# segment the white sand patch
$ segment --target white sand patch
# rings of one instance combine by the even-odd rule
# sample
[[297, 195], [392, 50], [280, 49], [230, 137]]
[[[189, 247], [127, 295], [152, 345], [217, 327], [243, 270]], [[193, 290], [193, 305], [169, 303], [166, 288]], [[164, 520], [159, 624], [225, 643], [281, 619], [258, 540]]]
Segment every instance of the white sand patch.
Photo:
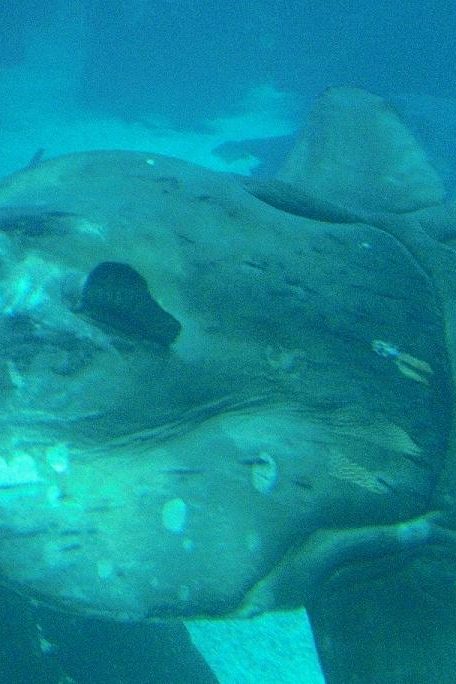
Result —
[[259, 684], [295, 684], [302, 681], [308, 684], [325, 684], [318, 661], [311, 631], [305, 611], [301, 610], [290, 613], [278, 613], [262, 616], [249, 621], [233, 620], [188, 622], [186, 625], [194, 642], [214, 671], [221, 684]]
[[292, 134], [296, 129], [296, 125], [293, 121], [293, 100], [291, 95], [277, 90], [269, 84], [253, 87], [239, 108], [240, 113], [235, 116], [217, 118], [210, 122], [210, 126], [226, 140], [258, 139]]
[[127, 122], [117, 118], [100, 118], [76, 106], [65, 88], [65, 80], [60, 71], [50, 72], [44, 77], [41, 71], [31, 68], [0, 69], [0, 97], [2, 101], [2, 125], [0, 129], [0, 177], [26, 166], [38, 149], [43, 148], [46, 157], [53, 157], [61, 154], [92, 149], [122, 149], [148, 151], [185, 159], [214, 170], [249, 175], [260, 162], [253, 154], [245, 154], [239, 159], [225, 160], [212, 151], [225, 142], [275, 137], [292, 133], [295, 127], [292, 116], [291, 97], [267, 85], [253, 88], [249, 96], [238, 107], [238, 114], [206, 122], [206, 131], [176, 131], [152, 112], [146, 121]]

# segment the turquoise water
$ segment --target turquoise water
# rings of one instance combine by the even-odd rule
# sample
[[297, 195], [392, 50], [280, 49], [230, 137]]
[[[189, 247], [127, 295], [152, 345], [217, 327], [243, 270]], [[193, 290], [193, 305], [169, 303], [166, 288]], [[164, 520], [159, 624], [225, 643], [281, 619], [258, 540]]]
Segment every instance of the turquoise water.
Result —
[[[446, 197], [452, 198], [456, 175], [456, 112], [455, 71], [456, 5], [452, 1], [412, 0], [372, 3], [350, 0], [335, 2], [275, 1], [224, 2], [217, 0], [110, 1], [90, 0], [69, 3], [64, 1], [3, 0], [0, 9], [1, 40], [0, 47], [0, 177], [26, 167], [36, 158], [49, 159], [65, 153], [99, 149], [135, 150], [167, 155], [194, 162], [212, 170], [261, 179], [276, 175], [301, 132], [317, 97], [331, 86], [353, 86], [379, 95], [398, 113], [441, 181]], [[302, 609], [259, 617], [252, 620], [188, 621], [188, 630], [201, 658], [201, 670], [183, 664], [179, 675], [171, 669], [152, 680], [153, 662], [142, 665], [151, 627], [129, 632], [122, 622], [116, 627], [93, 621], [85, 625], [93, 640], [84, 639], [84, 617], [49, 612], [14, 599], [6, 585], [1, 635], [4, 648], [4, 673], [0, 661], [0, 682], [74, 681], [83, 683], [188, 682], [210, 680], [209, 667], [222, 684], [273, 682], [317, 684], [324, 681], [307, 618]], [[178, 661], [181, 655], [172, 635], [165, 643], [169, 653], [162, 660]], [[274, 350], [274, 371], [293, 363], [283, 350]], [[110, 650], [128, 642], [128, 649], [110, 662]]]
[[224, 162], [212, 150], [225, 141], [260, 140], [240, 150], [260, 159], [230, 161], [229, 169], [244, 172], [262, 165], [266, 174], [274, 170], [291, 144], [288, 137], [301, 127], [311, 103], [327, 86], [350, 85], [368, 89], [395, 102], [405, 113], [446, 172], [452, 174], [450, 141], [454, 135], [453, 47], [455, 11], [453, 2], [386, 1], [373, 6], [357, 0], [335, 3], [255, 0], [235, 7], [223, 2], [171, 0], [167, 2], [77, 2], [71, 3], [4, 0], [1, 9], [3, 36], [0, 54], [2, 109], [1, 169], [8, 172], [27, 162], [39, 146], [49, 154], [105, 146], [180, 151], [180, 155], [221, 168]]

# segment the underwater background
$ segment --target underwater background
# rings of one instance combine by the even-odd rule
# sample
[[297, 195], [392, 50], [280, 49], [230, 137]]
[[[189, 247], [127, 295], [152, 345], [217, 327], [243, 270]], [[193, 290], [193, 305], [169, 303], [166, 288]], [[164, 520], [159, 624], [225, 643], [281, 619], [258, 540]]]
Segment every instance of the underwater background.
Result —
[[[0, 9], [2, 36], [0, 43], [0, 176], [24, 167], [36, 156], [52, 157], [65, 152], [110, 148], [153, 151], [186, 159], [220, 171], [269, 177], [278, 169], [300, 129], [315, 98], [329, 86], [353, 85], [381, 95], [398, 110], [427, 152], [451, 194], [456, 180], [455, 3], [451, 0], [383, 0], [380, 4], [359, 0], [253, 0], [233, 2], [226, 0], [79, 0], [1, 0]], [[323, 682], [304, 611], [261, 617], [250, 622], [230, 621], [188, 623], [191, 636], [221, 682]], [[88, 644], [73, 644], [75, 657]]]
[[152, 150], [176, 155], [214, 168], [243, 173], [258, 172], [268, 175], [278, 167], [316, 96], [330, 86], [351, 85], [373, 91], [398, 107], [447, 180], [454, 179], [453, 144], [456, 116], [454, 93], [455, 64], [454, 45], [456, 6], [451, 0], [411, 0], [374, 3], [352, 0], [328, 2], [291, 0], [230, 2], [201, 0], [123, 1], [88, 0], [77, 2], [26, 0], [3, 0], [0, 7], [2, 38], [0, 46], [0, 93], [1, 97], [0, 170], [3, 174], [24, 166], [40, 147], [49, 156], [69, 151], [110, 147]]

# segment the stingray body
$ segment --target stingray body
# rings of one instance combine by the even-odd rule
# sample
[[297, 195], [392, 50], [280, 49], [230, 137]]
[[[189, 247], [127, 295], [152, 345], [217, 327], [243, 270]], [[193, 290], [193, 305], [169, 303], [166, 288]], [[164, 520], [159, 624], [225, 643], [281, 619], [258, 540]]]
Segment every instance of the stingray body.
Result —
[[[340, 194], [319, 197], [315, 186], [304, 193], [312, 208], [301, 212], [297, 178], [282, 178], [274, 188], [246, 188], [236, 180], [175, 159], [153, 154], [109, 151], [70, 155], [38, 164], [5, 180], [0, 186], [1, 216], [0, 322], [2, 390], [0, 402], [0, 570], [7, 583], [45, 602], [81, 613], [130, 621], [242, 614], [307, 604], [314, 612], [317, 631], [328, 631], [323, 602], [341, 587], [358, 587], [359, 579], [408, 572], [417, 555], [436, 548], [453, 549], [448, 521], [451, 441], [453, 369], [447, 293], [453, 292], [440, 264], [453, 253], [435, 242], [416, 217], [431, 223], [433, 214], [419, 209], [440, 200], [438, 182], [419, 158], [426, 184], [409, 187], [411, 207], [400, 201], [393, 211], [409, 212], [402, 223], [371, 197], [353, 200], [354, 209], [341, 209]], [[335, 655], [328, 648], [323, 660], [334, 681], [343, 681]]]

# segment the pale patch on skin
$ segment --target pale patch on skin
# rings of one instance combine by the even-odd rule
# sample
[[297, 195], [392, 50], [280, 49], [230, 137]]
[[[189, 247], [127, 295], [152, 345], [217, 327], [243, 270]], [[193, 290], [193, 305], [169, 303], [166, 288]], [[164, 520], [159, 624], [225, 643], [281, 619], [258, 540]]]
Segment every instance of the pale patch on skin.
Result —
[[55, 507], [59, 506], [62, 493], [60, 487], [57, 485], [50, 485], [46, 491], [46, 499], [48, 503], [51, 507]]
[[420, 519], [409, 521], [402, 523], [397, 526], [397, 537], [400, 544], [407, 546], [419, 544], [425, 542], [428, 538], [430, 536], [432, 527], [430, 522], [424, 518], [420, 518]]
[[59, 444], [48, 448], [46, 452], [46, 459], [48, 464], [56, 473], [60, 474], [64, 473], [68, 470], [69, 464], [69, 452], [68, 447], [64, 444]]
[[185, 551], [190, 552], [194, 549], [194, 544], [193, 540], [189, 538], [185, 538], [182, 543], [182, 546]]
[[278, 471], [277, 464], [273, 457], [268, 452], [261, 452], [259, 455], [258, 462], [253, 465], [251, 469], [251, 478], [253, 487], [260, 493], [266, 494], [272, 491], [276, 486], [278, 478]]
[[113, 572], [113, 567], [112, 562], [107, 559], [102, 559], [97, 562], [97, 574], [100, 579], [108, 579], [112, 576]]
[[12, 487], [20, 485], [39, 483], [42, 479], [39, 474], [35, 459], [31, 456], [25, 453], [19, 453], [11, 458], [8, 462], [2, 458], [0, 462], [0, 486], [5, 487]]
[[83, 219], [79, 218], [76, 224], [76, 228], [80, 233], [100, 238], [105, 239], [105, 234], [106, 232], [103, 227], [99, 224]]
[[184, 532], [187, 520], [187, 506], [181, 498], [176, 498], [170, 500], [165, 503], [162, 509], [162, 523], [165, 529], [176, 534], [180, 534]]

